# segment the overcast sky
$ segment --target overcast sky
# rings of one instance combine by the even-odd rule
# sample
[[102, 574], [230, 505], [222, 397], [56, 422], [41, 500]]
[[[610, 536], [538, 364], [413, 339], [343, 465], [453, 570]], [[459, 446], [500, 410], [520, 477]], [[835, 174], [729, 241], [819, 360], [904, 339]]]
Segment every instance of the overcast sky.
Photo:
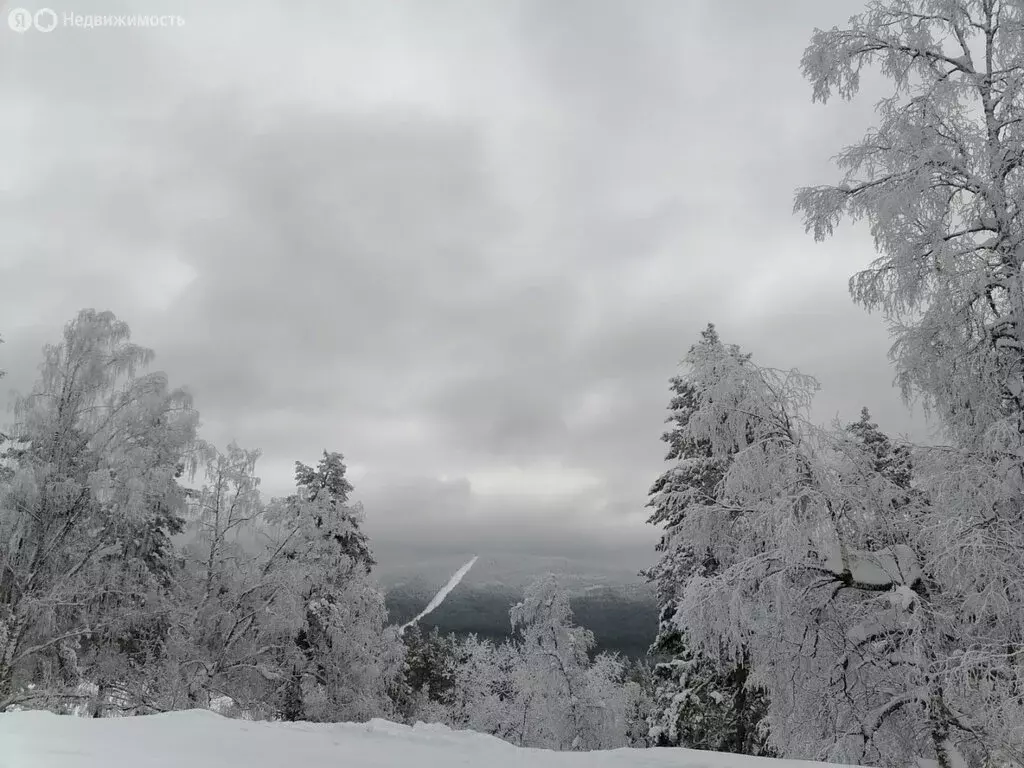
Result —
[[174, 1], [47, 0], [57, 14], [179, 14], [185, 25], [166, 29], [58, 29], [18, 34], [0, 25], [0, 244], [0, 366], [11, 373], [4, 385], [28, 387], [44, 344], [82, 307], [113, 310], [157, 356], [157, 365], [194, 392], [206, 439], [264, 451], [259, 468], [269, 494], [287, 492], [295, 459], [314, 464], [323, 448], [343, 451], [385, 567], [407, 557], [512, 551], [583, 557], [633, 570], [652, 562], [656, 532], [644, 524], [646, 491], [662, 467], [668, 378], [708, 320], [763, 364], [798, 368], [823, 382], [815, 416], [852, 421], [865, 404], [891, 432], [919, 431], [892, 389], [884, 322], [851, 304], [845, 282], [874, 256], [867, 231], [848, 227], [828, 244], [815, 244], [790, 211], [794, 187], [836, 180], [829, 158], [872, 124], [873, 91], [851, 105], [812, 105], [798, 62], [813, 29], [842, 23], [863, 4], [858, 0], [468, 0]]

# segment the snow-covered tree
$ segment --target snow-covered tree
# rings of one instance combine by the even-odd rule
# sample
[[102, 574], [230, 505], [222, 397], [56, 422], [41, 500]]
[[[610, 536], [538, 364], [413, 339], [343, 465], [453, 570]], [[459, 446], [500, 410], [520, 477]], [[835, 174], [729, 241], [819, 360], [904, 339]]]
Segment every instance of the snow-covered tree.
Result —
[[773, 753], [768, 744], [766, 722], [767, 699], [763, 689], [748, 687], [749, 661], [741, 655], [738, 660], [712, 659], [700, 647], [695, 651], [682, 632], [663, 625], [656, 651], [669, 657], [667, 661], [658, 662], [653, 669], [653, 690], [651, 710], [648, 716], [648, 737], [652, 746], [680, 746], [724, 752], [769, 756]]
[[[665, 678], [677, 681], [679, 713], [701, 712], [704, 701], [722, 696], [693, 658], [700, 653], [713, 660], [730, 655], [750, 670], [743, 688], [761, 686], [769, 691], [768, 719], [774, 744], [787, 756], [816, 756], [834, 746], [835, 736], [808, 737], [808, 732], [828, 733], [818, 714], [829, 710], [818, 700], [834, 696], [828, 680], [835, 659], [821, 651], [832, 648], [844, 629], [823, 622], [841, 622], [842, 614], [829, 596], [828, 585], [840, 586], [844, 565], [829, 561], [839, 535], [832, 512], [826, 468], [818, 459], [802, 416], [817, 385], [810, 377], [765, 369], [721, 343], [700, 343], [688, 352], [686, 381], [694, 390], [694, 406], [681, 430], [683, 439], [704, 443], [712, 455], [729, 459], [713, 498], [686, 505], [678, 523], [677, 535], [699, 551], [707, 551], [716, 569], [692, 574], [686, 582], [674, 623], [688, 642], [676, 665], [663, 670]], [[827, 629], [837, 633], [827, 646], [807, 642]], [[704, 713], [704, 723], [715, 728], [726, 712]], [[682, 728], [701, 727], [683, 716]], [[826, 590], [823, 604], [815, 603], [820, 590]]]
[[[152, 501], [152, 515], [147, 525], [139, 529], [130, 544], [134, 557], [140, 559], [148, 573], [149, 588], [141, 600], [109, 605], [109, 610], [118, 612], [119, 620], [83, 637], [79, 644], [78, 657], [89, 671], [90, 686], [95, 685], [95, 696], [89, 707], [92, 717], [102, 717], [109, 709], [128, 714], [150, 712], [160, 697], [160, 687], [154, 673], [168, 658], [168, 636], [172, 632], [178, 574], [172, 537], [183, 530], [185, 522], [179, 500], [187, 496], [187, 489], [172, 485], [169, 500]], [[113, 577], [122, 583], [132, 577], [130, 572], [114, 569]], [[184, 474], [185, 466], [180, 464], [175, 474], [176, 481]]]
[[845, 430], [855, 438], [863, 447], [872, 460], [872, 471], [886, 478], [895, 485], [909, 491], [911, 487], [912, 461], [911, 452], [908, 446], [895, 444], [872, 420], [868, 407], [863, 407], [858, 421], [846, 425]]
[[1021, 713], [1015, 659], [1013, 585], [1005, 568], [1010, 556], [985, 550], [987, 531], [962, 528], [964, 510], [977, 509], [1001, 486], [1000, 474], [974, 466], [968, 479], [951, 470], [964, 460], [956, 451], [925, 454], [937, 466], [946, 457], [946, 467], [925, 467], [920, 487], [909, 489], [880, 463], [875, 443], [844, 431], [829, 434], [810, 425], [805, 414], [816, 385], [810, 377], [763, 368], [737, 358], [719, 347], [696, 345], [687, 356], [688, 378], [699, 397], [685, 430], [689, 438], [707, 440], [715, 454], [732, 456], [714, 504], [689, 506], [680, 524], [680, 535], [709, 551], [720, 567], [716, 573], [691, 577], [674, 622], [696, 648], [713, 654], [718, 648], [749, 659], [750, 682], [769, 692], [768, 722], [772, 746], [785, 756], [895, 766], [930, 756], [944, 765], [1008, 757], [1020, 742]]
[[[915, 523], [906, 519], [906, 512], [926, 502], [920, 490], [913, 487], [913, 458], [910, 446], [896, 443], [871, 420], [870, 412], [864, 407], [858, 420], [845, 426], [841, 434], [835, 437], [842, 443], [849, 439], [854, 446], [838, 450], [849, 471], [848, 479], [853, 488], [871, 482], [872, 478], [881, 483], [889, 495], [889, 515], [880, 514], [871, 526], [889, 527], [886, 534], [890, 544], [910, 544], [910, 535], [918, 529]], [[867, 549], [873, 548], [877, 542], [868, 530], [862, 543]], [[894, 539], [897, 529], [902, 532], [900, 541]]]
[[261, 557], [251, 543], [264, 514], [256, 471], [259, 451], [246, 451], [233, 442], [224, 453], [207, 450], [204, 481], [200, 489], [191, 493], [188, 521], [178, 552], [183, 562], [178, 581], [177, 622], [172, 634], [176, 655], [172, 660], [176, 681], [164, 685], [169, 708], [191, 706], [208, 707], [214, 697], [225, 696], [250, 711], [265, 705], [269, 690], [279, 690], [284, 683], [279, 661], [299, 613], [297, 602], [291, 595], [298, 586], [282, 574], [273, 559]]
[[442, 722], [452, 727], [490, 734], [520, 746], [565, 750], [591, 750], [646, 745], [646, 719], [650, 708], [648, 677], [641, 676], [640, 681], [626, 679], [626, 665], [614, 654], [601, 653], [591, 658], [595, 638], [589, 630], [573, 625], [567, 592], [560, 589], [554, 576], [536, 580], [525, 590], [523, 600], [509, 611], [514, 637], [499, 646], [472, 635], [456, 642], [452, 637], [435, 650], [418, 638], [416, 626], [409, 627], [411, 653], [407, 660], [410, 672], [422, 668], [424, 689], [433, 678], [439, 695], [414, 697], [415, 708], [410, 718]]
[[[167, 572], [167, 540], [176, 528], [184, 499], [177, 481], [194, 442], [197, 417], [186, 392], [170, 389], [163, 373], [140, 373], [153, 359], [152, 351], [131, 343], [129, 327], [110, 313], [84, 310], [65, 327], [61, 343], [46, 347], [38, 381], [29, 394], [15, 400], [15, 418], [6, 452], [7, 474], [0, 502], [0, 710], [19, 699], [45, 693], [72, 696], [77, 685], [89, 680], [102, 660], [104, 674], [120, 675], [111, 665], [111, 655], [120, 656], [124, 671], [157, 646]], [[24, 689], [29, 680], [36, 685], [31, 694]]]
[[[714, 505], [731, 458], [730, 452], [716, 455], [708, 440], [690, 438], [685, 429], [700, 404], [700, 394], [684, 376], [675, 376], [670, 381], [673, 396], [670, 402], [669, 430], [661, 438], [670, 445], [666, 460], [674, 463], [652, 486], [648, 506], [654, 509], [648, 522], [664, 527], [657, 549], [661, 554], [659, 562], [645, 575], [656, 584], [660, 603], [661, 623], [652, 652], [666, 660], [655, 666], [655, 708], [650, 717], [651, 740], [657, 746], [675, 746], [766, 755], [762, 719], [765, 709], [764, 692], [748, 688], [745, 653], [734, 659], [690, 647], [685, 634], [674, 621], [679, 599], [693, 576], [710, 576], [719, 570], [720, 564], [708, 549], [699, 549], [679, 530], [690, 507]], [[732, 357], [738, 365], [748, 364], [751, 358], [733, 345], [724, 347], [713, 325], [708, 324], [699, 343]]]
[[650, 721], [655, 709], [653, 669], [647, 661], [634, 659], [627, 664], [623, 686], [626, 746], [634, 748], [645, 748], [654, 745], [650, 735], [651, 725]]
[[1019, 432], [1024, 405], [1024, 283], [1024, 227], [1021, 220], [1024, 59], [1024, 6], [1007, 0], [901, 0], [897, 2], [872, 2], [844, 28], [816, 31], [802, 61], [803, 72], [812, 84], [814, 101], [826, 102], [835, 95], [852, 100], [859, 90], [861, 69], [876, 63], [893, 83], [893, 93], [878, 104], [879, 125], [837, 157], [844, 176], [840, 184], [800, 189], [794, 205], [818, 241], [828, 237], [843, 218], [868, 220], [880, 255], [873, 264], [850, 281], [854, 299], [869, 309], [880, 309], [890, 321], [895, 341], [893, 354], [904, 393], [920, 395], [962, 445], [976, 445], [995, 424], [1009, 418]]
[[452, 674], [452, 684], [448, 693], [442, 722], [456, 729], [467, 729], [508, 739], [509, 711], [514, 699], [512, 680], [513, 664], [502, 663], [502, 659], [511, 659], [510, 646], [504, 646], [502, 652], [488, 640], [470, 635], [458, 642], [456, 649], [456, 662]]
[[587, 669], [586, 684], [586, 697], [590, 704], [587, 715], [590, 722], [590, 731], [593, 735], [591, 743], [581, 740], [580, 748], [611, 749], [629, 745], [629, 707], [640, 705], [640, 692], [625, 680], [626, 665], [618, 654], [603, 652], [597, 654]]
[[568, 594], [560, 588], [554, 575], [540, 578], [527, 587], [522, 601], [510, 610], [513, 631], [520, 635], [517, 647], [519, 657], [514, 676], [515, 688], [514, 719], [521, 722], [517, 735], [520, 744], [555, 749], [586, 750], [625, 744], [624, 702], [621, 696], [621, 684], [612, 695], [609, 679], [622, 677], [622, 664], [615, 659], [604, 659], [592, 667], [588, 653], [594, 648], [594, 633], [573, 624]]
[[402, 639], [406, 650], [402, 692], [399, 709], [405, 720], [430, 722], [447, 720], [442, 710], [450, 703], [456, 682], [455, 676], [459, 658], [458, 643], [453, 635], [442, 636], [436, 627], [426, 634], [417, 623], [403, 630]]
[[360, 531], [361, 507], [347, 502], [352, 486], [347, 482], [340, 454], [325, 454], [316, 471], [297, 462], [296, 476], [297, 494], [273, 503], [269, 515], [273, 527], [270, 549], [282, 554], [297, 586], [296, 593], [302, 606], [302, 618], [292, 638], [290, 683], [287, 689], [287, 717], [298, 717], [294, 698], [301, 693], [303, 719], [327, 721], [359, 721], [391, 715], [400, 682], [404, 651], [397, 627], [388, 627], [383, 593], [369, 576], [373, 561], [365, 535]]
[[[662, 435], [662, 440], [670, 446], [665, 460], [674, 464], [659, 476], [649, 491], [648, 507], [652, 509], [648, 523], [664, 527], [656, 550], [661, 553], [658, 563], [645, 574], [656, 586], [662, 611], [672, 613], [681, 590], [691, 575], [702, 570], [714, 569], [715, 564], [706, 551], [697, 551], [691, 542], [679, 538], [677, 533], [688, 506], [713, 504], [730, 456], [715, 456], [707, 442], [687, 439], [685, 429], [698, 403], [696, 390], [683, 377], [677, 376], [669, 380], [673, 396], [670, 401], [668, 422], [673, 427]], [[702, 344], [722, 347], [715, 327], [710, 324], [702, 333]], [[736, 346], [730, 346], [727, 351], [739, 360], [746, 360], [750, 357], [742, 354]]]
[[306, 673], [310, 691], [306, 697], [306, 717], [313, 720], [360, 722], [376, 717], [394, 718], [392, 691], [401, 679], [404, 651], [397, 627], [388, 625], [383, 592], [366, 574], [358, 573], [338, 588], [307, 603], [307, 625], [313, 630], [309, 635]]
[[175, 653], [169, 663], [168, 707], [211, 706], [213, 699], [227, 697], [239, 711], [262, 717], [281, 717], [289, 720], [346, 721], [393, 716], [392, 701], [403, 655], [396, 627], [387, 627], [383, 595], [369, 577], [371, 559], [365, 537], [358, 533], [359, 510], [346, 505], [349, 486], [338, 454], [327, 455], [318, 472], [297, 464], [297, 494], [265, 504], [260, 500], [255, 466], [260, 454], [231, 444], [225, 453], [209, 452], [203, 488], [192, 493], [189, 524], [179, 549], [183, 564], [179, 587], [178, 623], [172, 635]]
[[[375, 562], [371, 552], [366, 534], [361, 530], [362, 514], [361, 504], [348, 504], [348, 496], [354, 488], [345, 476], [346, 470], [343, 455], [337, 452], [328, 453], [325, 449], [316, 469], [296, 461], [295, 479], [298, 491], [290, 500], [295, 506], [297, 514], [302, 510], [307, 510], [316, 528], [322, 531], [323, 538], [332, 540], [336, 550], [369, 572]], [[303, 507], [295, 503], [300, 500], [309, 506]]]
[[802, 62], [816, 100], [825, 102], [835, 94], [850, 100], [858, 93], [861, 69], [876, 62], [894, 85], [892, 95], [879, 104], [880, 125], [838, 157], [845, 176], [838, 185], [801, 189], [794, 204], [817, 239], [828, 238], [841, 220], [867, 218], [880, 256], [850, 282], [854, 299], [869, 309], [882, 309], [894, 334], [893, 357], [905, 397], [919, 397], [954, 442], [948, 449], [920, 451], [916, 483], [929, 502], [909, 545], [921, 574], [921, 586], [906, 600], [920, 625], [914, 633], [922, 685], [907, 697], [923, 710], [938, 761], [950, 765], [966, 752], [971, 759], [1022, 760], [1020, 660], [1024, 646], [1024, 592], [1019, 553], [1024, 531], [1020, 500], [1024, 484], [1024, 221], [1021, 216], [1024, 59], [1024, 5], [1006, 0], [909, 0], [871, 3], [843, 29], [817, 30]]

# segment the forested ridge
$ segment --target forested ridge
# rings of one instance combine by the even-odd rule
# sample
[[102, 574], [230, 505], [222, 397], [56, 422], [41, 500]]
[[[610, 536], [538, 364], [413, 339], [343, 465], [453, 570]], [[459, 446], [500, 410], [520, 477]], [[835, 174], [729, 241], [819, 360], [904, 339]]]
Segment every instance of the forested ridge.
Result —
[[[597, 588], [584, 595], [570, 594], [570, 604], [576, 622], [595, 633], [595, 651], [617, 652], [628, 658], [639, 659], [647, 656], [657, 627], [658, 608], [654, 596], [628, 595], [611, 588]], [[498, 585], [463, 585], [437, 609], [419, 622], [426, 631], [436, 629], [443, 634], [451, 632], [462, 636], [473, 634], [500, 643], [511, 635], [508, 619], [509, 609], [521, 599], [522, 590]], [[427, 602], [432, 594], [420, 587], [395, 586], [387, 590], [385, 599], [390, 619], [400, 624], [412, 618]]]

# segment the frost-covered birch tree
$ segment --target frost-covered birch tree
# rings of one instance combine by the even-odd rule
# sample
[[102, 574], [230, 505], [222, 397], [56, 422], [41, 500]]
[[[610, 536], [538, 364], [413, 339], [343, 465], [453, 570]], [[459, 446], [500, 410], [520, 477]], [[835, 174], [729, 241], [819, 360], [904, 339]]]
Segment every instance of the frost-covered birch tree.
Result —
[[206, 455], [204, 481], [199, 489], [190, 493], [188, 522], [178, 549], [182, 563], [177, 586], [177, 620], [171, 636], [174, 650], [165, 691], [168, 708], [208, 707], [212, 699], [226, 696], [245, 710], [265, 710], [273, 691], [283, 688], [287, 681], [279, 663], [300, 610], [291, 592], [298, 587], [281, 573], [278, 561], [285, 559], [277, 552], [262, 556], [252, 542], [264, 515], [256, 472], [259, 451], [247, 451], [232, 442], [224, 453], [209, 448]]
[[794, 206], [818, 240], [828, 238], [841, 220], [868, 220], [879, 256], [871, 266], [851, 279], [851, 293], [865, 308], [881, 310], [890, 323], [894, 340], [892, 354], [905, 397], [919, 397], [954, 442], [950, 449], [922, 451], [917, 482], [930, 504], [916, 537], [916, 553], [927, 590], [913, 599], [920, 620], [928, 718], [938, 760], [949, 763], [958, 748], [993, 759], [1024, 761], [1020, 665], [1024, 636], [1024, 584], [1020, 552], [1024, 536], [1021, 496], [1024, 486], [1024, 219], [1022, 215], [1024, 160], [1024, 5], [1006, 0], [906, 0], [871, 3], [845, 27], [816, 31], [802, 61], [816, 101], [857, 96], [862, 68], [875, 64], [893, 82], [893, 93], [878, 105], [879, 125], [837, 157], [844, 174], [839, 184], [798, 190]]
[[[460, 639], [449, 636], [450, 647], [442, 651], [439, 668], [432, 669], [431, 676], [439, 677], [440, 695], [435, 696], [433, 689], [426, 695], [415, 696], [417, 705], [409, 719], [443, 723], [455, 729], [464, 729], [492, 735], [519, 745], [540, 746], [530, 743], [532, 720], [538, 713], [534, 706], [539, 700], [535, 693], [521, 691], [519, 671], [524, 663], [521, 648], [510, 642], [496, 646], [492, 641], [471, 635]], [[405, 630], [406, 638], [419, 632], [418, 625]]]
[[877, 106], [879, 125], [838, 155], [837, 164], [844, 173], [840, 184], [799, 189], [794, 206], [818, 241], [830, 237], [841, 220], [868, 220], [879, 256], [872, 265], [851, 279], [852, 296], [869, 310], [880, 309], [892, 324], [894, 358], [905, 393], [920, 395], [959, 442], [975, 446], [995, 424], [1008, 420], [1019, 431], [1024, 405], [1024, 284], [1024, 220], [1020, 217], [1024, 190], [1024, 34], [1024, 6], [1007, 0], [903, 0], [899, 2], [872, 2], [845, 27], [816, 31], [802, 59], [803, 72], [812, 85], [814, 101], [856, 97], [862, 69], [875, 64], [893, 82], [893, 92]]
[[197, 416], [185, 391], [170, 389], [164, 373], [141, 373], [153, 358], [153, 351], [130, 343], [130, 329], [110, 313], [84, 309], [65, 327], [60, 344], [46, 346], [39, 378], [30, 393], [15, 400], [14, 423], [5, 455], [7, 468], [0, 504], [0, 711], [21, 698], [74, 695], [77, 685], [94, 679], [97, 659], [119, 649], [127, 662], [133, 644], [141, 644], [157, 627], [166, 606], [161, 597], [168, 566], [168, 542], [183, 507], [183, 493], [177, 482], [194, 443]]
[[626, 668], [624, 687], [626, 734], [626, 746], [636, 748], [645, 748], [654, 745], [650, 735], [650, 719], [655, 710], [653, 670], [647, 659], [629, 661]]
[[510, 613], [513, 630], [521, 634], [517, 647], [519, 658], [514, 676], [516, 692], [513, 718], [523, 721], [519, 732], [519, 744], [557, 749], [587, 750], [620, 746], [625, 743], [625, 704], [621, 685], [611, 685], [612, 679], [621, 682], [622, 664], [616, 659], [600, 656], [592, 666], [588, 655], [595, 643], [593, 633], [573, 624], [568, 594], [559, 587], [555, 576], [539, 578], [525, 589], [523, 600], [512, 608]]

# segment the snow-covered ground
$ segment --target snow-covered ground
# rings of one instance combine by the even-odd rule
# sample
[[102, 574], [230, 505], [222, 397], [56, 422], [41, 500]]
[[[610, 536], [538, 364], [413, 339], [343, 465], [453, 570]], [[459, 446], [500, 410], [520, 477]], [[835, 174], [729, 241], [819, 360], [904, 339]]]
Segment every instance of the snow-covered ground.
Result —
[[193, 710], [144, 717], [92, 719], [37, 712], [17, 712], [0, 715], [0, 768], [323, 768], [442, 767], [471, 766], [477, 768], [683, 768], [821, 768], [827, 764], [765, 759], [679, 749], [621, 750], [584, 753], [561, 753], [518, 748], [489, 736], [468, 732], [458, 732], [439, 725], [402, 726], [377, 719], [366, 724], [269, 723], [230, 719], [208, 711]]

